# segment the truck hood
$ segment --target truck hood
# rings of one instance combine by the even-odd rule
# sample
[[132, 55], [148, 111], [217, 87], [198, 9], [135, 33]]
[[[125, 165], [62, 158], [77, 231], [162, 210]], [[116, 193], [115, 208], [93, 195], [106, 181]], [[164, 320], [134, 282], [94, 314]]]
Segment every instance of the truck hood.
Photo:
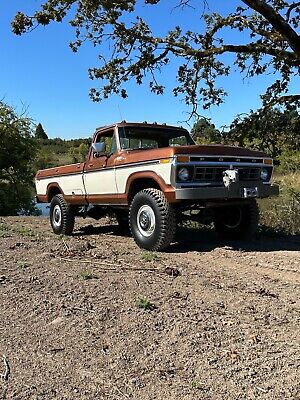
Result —
[[204, 155], [229, 156], [264, 157], [268, 157], [266, 153], [259, 151], [252, 150], [240, 147], [233, 146], [217, 145], [194, 145], [190, 146], [180, 146], [172, 148], [174, 155], [181, 154], [195, 154]]
[[191, 145], [187, 146], [181, 146], [142, 150], [137, 150], [123, 151], [118, 154], [116, 160], [116, 164], [118, 164], [119, 156], [121, 156], [121, 164], [126, 164], [134, 162], [140, 162], [160, 159], [173, 157], [176, 155], [188, 155], [211, 156], [216, 156], [220, 157], [225, 156], [245, 157], [262, 158], [269, 157], [265, 153], [240, 147], [220, 145]]

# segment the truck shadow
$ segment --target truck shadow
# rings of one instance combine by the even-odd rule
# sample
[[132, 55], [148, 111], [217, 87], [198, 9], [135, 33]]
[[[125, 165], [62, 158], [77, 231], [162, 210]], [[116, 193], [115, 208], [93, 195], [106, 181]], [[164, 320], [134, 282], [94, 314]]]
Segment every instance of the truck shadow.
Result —
[[272, 236], [268, 234], [258, 233], [256, 237], [250, 240], [226, 240], [222, 239], [211, 229], [207, 229], [179, 228], [176, 237], [176, 243], [171, 245], [168, 251], [170, 252], [183, 253], [191, 251], [209, 252], [217, 248], [228, 247], [234, 250], [253, 252], [258, 252], [289, 251], [300, 251], [300, 235], [285, 235], [273, 234]]
[[[221, 240], [218, 236], [212, 229], [202, 228], [199, 229], [183, 227], [179, 227], [176, 234], [175, 240], [165, 252], [174, 253], [184, 253], [192, 251], [203, 252], [209, 252], [217, 248], [228, 247], [234, 250], [253, 252], [257, 252], [290, 251], [300, 251], [300, 235], [266, 234], [260, 233], [253, 239], [249, 241], [229, 240]], [[74, 232], [74, 236], [105, 235], [109, 235], [123, 237], [131, 237], [129, 229], [122, 229], [117, 225], [88, 225], [80, 228], [80, 231]]]

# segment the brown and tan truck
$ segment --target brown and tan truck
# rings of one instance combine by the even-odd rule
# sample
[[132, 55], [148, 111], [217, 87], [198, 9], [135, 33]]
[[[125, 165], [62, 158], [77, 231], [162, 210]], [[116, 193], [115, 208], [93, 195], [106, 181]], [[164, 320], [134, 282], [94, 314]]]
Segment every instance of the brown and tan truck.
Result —
[[173, 240], [177, 224], [183, 220], [191, 220], [214, 225], [217, 232], [227, 238], [248, 238], [255, 232], [258, 225], [259, 214], [256, 198], [263, 198], [279, 194], [278, 187], [271, 184], [273, 160], [264, 153], [234, 146], [214, 145], [196, 145], [188, 131], [181, 127], [142, 123], [129, 123], [123, 122], [96, 129], [86, 162], [37, 171], [36, 178], [37, 201], [50, 203], [50, 220], [53, 231], [57, 234], [69, 235], [73, 232], [75, 216], [88, 216], [98, 219], [108, 214], [114, 214], [121, 227], [129, 227], [136, 243], [143, 248], [157, 251], [165, 249]]

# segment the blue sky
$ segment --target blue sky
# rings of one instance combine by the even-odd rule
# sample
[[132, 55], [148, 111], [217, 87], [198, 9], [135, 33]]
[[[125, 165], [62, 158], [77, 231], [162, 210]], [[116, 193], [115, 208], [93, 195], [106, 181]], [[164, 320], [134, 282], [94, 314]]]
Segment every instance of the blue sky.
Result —
[[[52, 24], [47, 27], [40, 27], [21, 37], [11, 34], [10, 24], [15, 13], [20, 10], [29, 12], [40, 4], [39, 0], [25, 0], [12, 0], [0, 2], [0, 53], [1, 57], [0, 98], [20, 111], [25, 107], [28, 115], [37, 123], [41, 122], [49, 137], [73, 138], [90, 136], [97, 127], [124, 119], [132, 121], [164, 122], [177, 125], [187, 118], [188, 108], [180, 98], [174, 98], [171, 91], [175, 73], [175, 67], [169, 68], [162, 76], [163, 83], [167, 84], [167, 90], [164, 96], [157, 96], [149, 92], [146, 85], [142, 88], [130, 83], [129, 90], [129, 98], [124, 100], [116, 96], [98, 103], [93, 103], [88, 96], [89, 89], [96, 84], [89, 80], [87, 71], [89, 67], [97, 66], [97, 54], [99, 50], [87, 45], [82, 47], [76, 55], [70, 49], [68, 44], [74, 37], [72, 28], [65, 24]], [[201, 113], [212, 120], [218, 127], [229, 124], [236, 115], [260, 107], [259, 95], [271, 80], [269, 76], [245, 82], [237, 72], [221, 82], [229, 95], [223, 105]], [[199, 29], [199, 19], [192, 8], [183, 12], [174, 8], [170, 13], [170, 3], [176, 4], [176, 0], [163, 0], [160, 8], [148, 6], [141, 7], [140, 11], [151, 24], [154, 32], [167, 31], [177, 24], [189, 29]], [[239, 1], [223, 2], [219, 0], [216, 3], [225, 12], [229, 5], [233, 7]]]

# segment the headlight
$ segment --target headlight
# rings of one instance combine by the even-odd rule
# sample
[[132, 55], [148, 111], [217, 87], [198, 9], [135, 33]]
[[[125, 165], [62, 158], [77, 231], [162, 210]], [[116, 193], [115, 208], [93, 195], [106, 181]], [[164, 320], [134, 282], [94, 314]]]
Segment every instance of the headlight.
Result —
[[178, 170], [178, 174], [177, 175], [179, 180], [182, 181], [187, 181], [189, 178], [190, 174], [188, 169], [184, 167]]
[[269, 178], [269, 174], [267, 169], [262, 169], [260, 173], [260, 176], [263, 181], [267, 181]]

